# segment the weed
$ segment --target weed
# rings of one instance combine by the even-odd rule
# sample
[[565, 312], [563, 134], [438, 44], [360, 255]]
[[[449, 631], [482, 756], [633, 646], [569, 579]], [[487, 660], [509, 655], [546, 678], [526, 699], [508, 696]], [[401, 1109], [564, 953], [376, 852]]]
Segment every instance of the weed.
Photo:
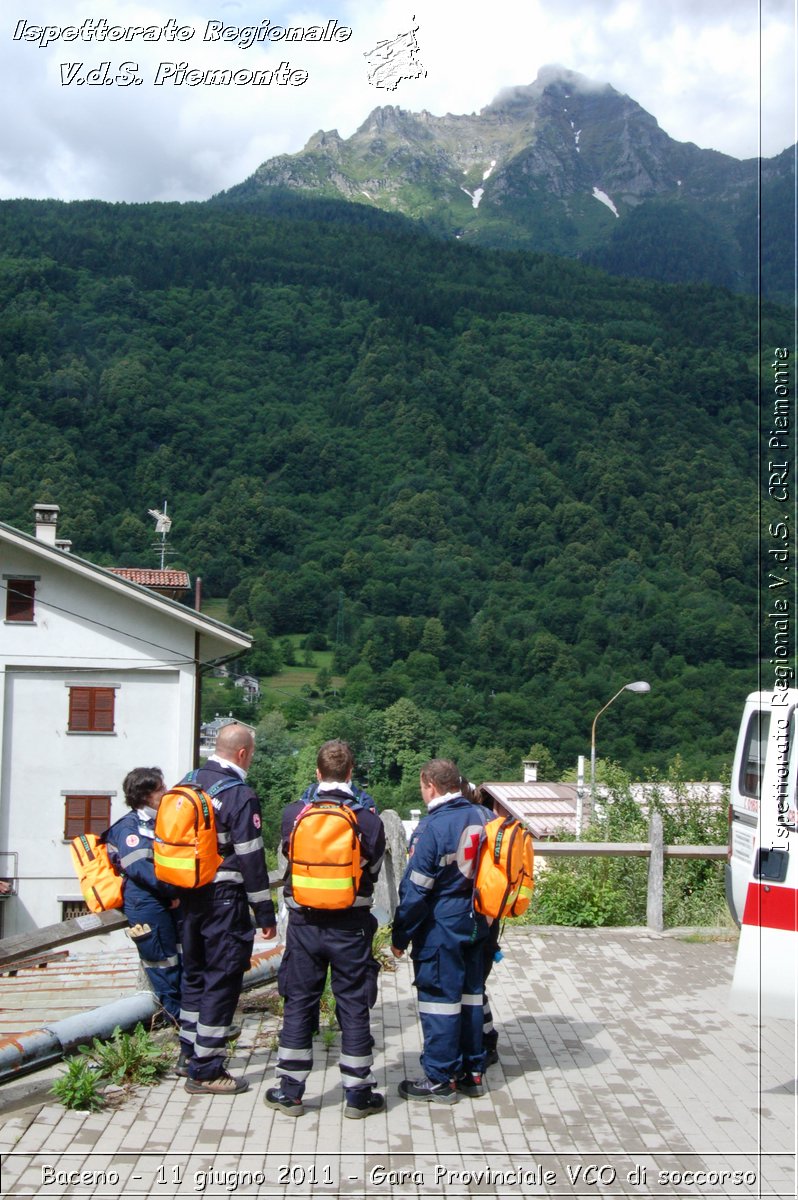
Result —
[[151, 1084], [167, 1072], [172, 1064], [172, 1056], [170, 1052], [157, 1044], [141, 1024], [137, 1024], [132, 1033], [123, 1033], [119, 1028], [115, 1029], [111, 1040], [105, 1042], [95, 1038], [90, 1048], [80, 1048], [96, 1063], [101, 1077], [118, 1085]]
[[328, 1027], [334, 1027], [336, 1023], [335, 1008], [335, 1000], [332, 991], [329, 971], [328, 971], [322, 995], [320, 1001], [320, 1024], [323, 1020]]
[[125, 1087], [140, 1084], [153, 1084], [171, 1068], [173, 1056], [171, 1050], [157, 1043], [142, 1025], [138, 1024], [132, 1033], [123, 1033], [118, 1026], [108, 1042], [95, 1037], [90, 1045], [81, 1046], [77, 1055], [68, 1061], [65, 1073], [54, 1083], [51, 1091], [65, 1107], [95, 1110], [104, 1106], [103, 1086], [110, 1084]]
[[66, 1108], [95, 1111], [103, 1107], [104, 1101], [100, 1085], [100, 1078], [98, 1072], [82, 1053], [68, 1060], [65, 1073], [51, 1086], [51, 1092]]

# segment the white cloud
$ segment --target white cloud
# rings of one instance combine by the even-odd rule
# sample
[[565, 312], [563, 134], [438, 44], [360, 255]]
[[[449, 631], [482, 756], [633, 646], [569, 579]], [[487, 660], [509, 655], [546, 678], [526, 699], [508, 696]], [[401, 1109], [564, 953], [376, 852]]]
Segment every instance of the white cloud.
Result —
[[[796, 140], [793, 12], [787, 0], [762, 0], [762, 94], [758, 58], [759, 17], [756, 0], [677, 0], [653, 5], [649, 0], [576, 0], [565, 10], [540, 1], [495, 0], [489, 7], [472, 0], [344, 0], [326, 9], [319, 1], [266, 7], [242, 0], [202, 8], [200, 0], [170, 0], [169, 6], [117, 0], [109, 25], [165, 25], [170, 18], [196, 31], [188, 42], [105, 43], [57, 40], [46, 48], [13, 38], [17, 18], [0, 31], [0, 94], [5, 112], [15, 114], [0, 130], [0, 197], [24, 196], [124, 200], [203, 199], [246, 178], [265, 158], [298, 151], [315, 130], [336, 128], [347, 138], [377, 105], [395, 104], [412, 111], [467, 113], [485, 107], [501, 89], [531, 83], [542, 65], [555, 61], [613, 86], [642, 104], [672, 137], [747, 158], [759, 153], [759, 116], [762, 112], [762, 154], [774, 155]], [[153, 86], [159, 62], [186, 62], [190, 68], [267, 69], [286, 61], [310, 74], [303, 86]], [[231, 26], [260, 26], [267, 18], [274, 25], [325, 25], [331, 18], [354, 29], [348, 42], [259, 42], [246, 50], [229, 41], [203, 42], [207, 21], [220, 20]], [[407, 31], [415, 20], [426, 78], [402, 82], [394, 92], [369, 86], [365, 54], [379, 41]], [[62, 86], [60, 63], [111, 64], [113, 72], [125, 60], [137, 63], [144, 82], [137, 86]], [[69, 26], [103, 14], [77, 0], [41, 0], [29, 24]]]

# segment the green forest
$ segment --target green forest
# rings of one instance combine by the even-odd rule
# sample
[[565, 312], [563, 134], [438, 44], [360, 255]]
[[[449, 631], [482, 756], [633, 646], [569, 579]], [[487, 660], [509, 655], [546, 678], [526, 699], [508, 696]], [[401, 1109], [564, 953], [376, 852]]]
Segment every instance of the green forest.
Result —
[[[0, 205], [2, 317], [0, 519], [29, 531], [34, 500], [61, 505], [59, 533], [72, 539], [74, 552], [104, 565], [156, 566], [149, 509], [167, 500], [173, 521], [170, 565], [187, 568], [232, 624], [255, 635], [254, 651], [234, 667], [267, 680], [296, 654], [323, 654], [317, 676], [296, 695], [272, 690], [246, 715], [261, 726], [263, 784], [287, 798], [321, 737], [342, 734], [357, 748], [359, 773], [384, 800], [415, 792], [418, 763], [433, 753], [453, 755], [474, 779], [516, 778], [532, 746], [548, 777], [574, 770], [578, 754], [589, 754], [591, 718], [628, 680], [649, 680], [650, 695], [624, 697], [602, 721], [599, 754], [638, 776], [664, 772], [678, 755], [688, 778], [717, 778], [731, 759], [743, 697], [757, 685], [757, 461], [758, 347], [784, 343], [788, 312], [705, 285], [677, 286], [620, 278], [556, 257], [441, 243], [407, 221], [358, 206], [294, 198], [282, 208], [9, 200]], [[208, 692], [207, 705], [237, 703], [231, 690]]]

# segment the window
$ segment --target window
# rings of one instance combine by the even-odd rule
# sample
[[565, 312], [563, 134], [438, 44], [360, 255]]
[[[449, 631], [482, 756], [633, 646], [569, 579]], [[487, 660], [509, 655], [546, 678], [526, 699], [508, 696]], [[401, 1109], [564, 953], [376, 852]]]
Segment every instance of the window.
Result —
[[752, 713], [748, 724], [738, 783], [741, 795], [752, 798], [759, 798], [768, 742], [770, 714], [763, 711]]
[[111, 795], [69, 795], [65, 797], [65, 815], [64, 838], [69, 841], [83, 833], [93, 833], [100, 834], [110, 826]]
[[61, 921], [66, 921], [71, 919], [89, 914], [89, 910], [87, 904], [83, 901], [64, 901], [61, 906], [62, 914]]
[[34, 622], [34, 599], [36, 582], [35, 578], [6, 578], [6, 622]]
[[114, 732], [114, 709], [115, 689], [111, 687], [86, 687], [70, 686], [69, 691], [69, 710], [68, 731], [73, 732]]

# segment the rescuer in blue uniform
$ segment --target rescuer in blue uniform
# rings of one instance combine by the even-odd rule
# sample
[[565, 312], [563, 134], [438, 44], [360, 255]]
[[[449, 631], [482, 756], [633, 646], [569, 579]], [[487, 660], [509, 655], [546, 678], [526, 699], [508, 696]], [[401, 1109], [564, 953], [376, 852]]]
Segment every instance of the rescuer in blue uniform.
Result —
[[473, 911], [473, 884], [478, 851], [483, 827], [492, 814], [463, 797], [460, 771], [451, 760], [438, 759], [429, 761], [420, 772], [420, 791], [428, 813], [418, 824], [409, 847], [409, 861], [399, 888], [399, 904], [394, 915], [392, 953], [399, 959], [410, 944], [424, 1045], [420, 1061], [425, 1075], [417, 1081], [405, 1080], [399, 1085], [399, 1094], [408, 1101], [453, 1103], [461, 1093], [471, 1096], [483, 1095], [483, 944], [490, 930], [486, 918]]
[[166, 789], [162, 773], [159, 768], [134, 768], [122, 781], [125, 800], [131, 810], [107, 831], [105, 838], [110, 860], [123, 876], [123, 910], [131, 928], [131, 934], [150, 984], [164, 1010], [176, 1024], [180, 1018], [181, 975], [178, 889], [156, 878], [153, 863], [154, 822], [160, 800]]
[[253, 914], [266, 939], [276, 939], [276, 920], [262, 838], [260, 805], [256, 793], [246, 783], [246, 775], [255, 752], [254, 736], [246, 727], [233, 723], [220, 729], [214, 753], [190, 780], [205, 791], [212, 789], [219, 855], [224, 859], [211, 883], [199, 889], [181, 889], [183, 915], [183, 979], [181, 1005], [181, 1052], [177, 1073], [187, 1075], [185, 1087], [188, 1092], [229, 1095], [248, 1090], [247, 1080], [230, 1076], [223, 1065], [244, 975], [250, 963], [254, 939]]
[[[323, 909], [297, 905], [292, 894], [289, 863], [283, 892], [288, 914], [285, 950], [278, 976], [279, 990], [285, 1001], [278, 1049], [277, 1086], [266, 1090], [265, 1104], [296, 1118], [305, 1112], [302, 1100], [313, 1060], [312, 1037], [318, 1026], [319, 1003], [329, 970], [341, 1036], [340, 1073], [346, 1101], [344, 1115], [357, 1120], [384, 1110], [384, 1097], [373, 1089], [373, 1041], [370, 1028], [370, 1009], [376, 1001], [377, 977], [371, 946], [377, 922], [371, 911], [375, 883], [381, 867], [385, 849], [385, 832], [377, 813], [359, 803], [351, 786], [354, 758], [347, 743], [335, 739], [322, 745], [317, 756], [318, 799], [336, 799], [353, 810], [358, 823], [362, 875], [353, 906], [343, 909]], [[302, 799], [285, 807], [281, 827], [282, 851], [287, 860], [293, 824], [304, 806]]]

